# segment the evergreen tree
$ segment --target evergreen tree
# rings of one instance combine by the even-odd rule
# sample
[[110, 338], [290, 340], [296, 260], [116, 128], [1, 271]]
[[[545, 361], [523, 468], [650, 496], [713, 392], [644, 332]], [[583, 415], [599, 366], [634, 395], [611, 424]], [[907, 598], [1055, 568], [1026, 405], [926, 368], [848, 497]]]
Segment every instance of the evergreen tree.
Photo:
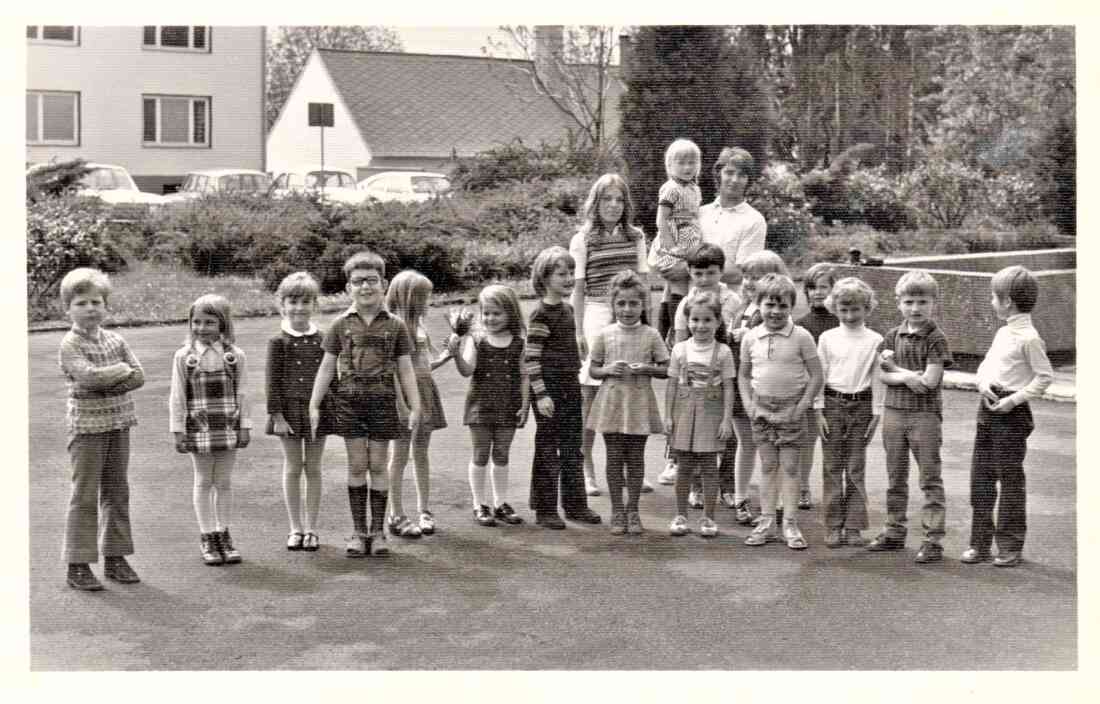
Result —
[[705, 203], [714, 198], [715, 190], [710, 168], [724, 146], [740, 146], [752, 154], [760, 167], [764, 164], [773, 118], [768, 95], [757, 71], [758, 63], [749, 52], [733, 42], [728, 28], [715, 26], [648, 26], [640, 28], [629, 41], [624, 68], [627, 90], [621, 98], [620, 142], [637, 214], [636, 223], [654, 235], [658, 192], [666, 177], [663, 154], [670, 143], [679, 137], [693, 140], [702, 151], [702, 166], [699, 182]]

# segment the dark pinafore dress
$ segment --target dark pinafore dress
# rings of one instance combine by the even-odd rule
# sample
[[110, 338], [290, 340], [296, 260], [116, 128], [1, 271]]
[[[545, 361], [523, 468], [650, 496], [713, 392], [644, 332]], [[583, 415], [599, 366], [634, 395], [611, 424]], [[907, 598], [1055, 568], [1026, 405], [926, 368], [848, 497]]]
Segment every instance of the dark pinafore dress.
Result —
[[482, 424], [487, 425], [517, 427], [516, 414], [521, 406], [521, 371], [524, 342], [519, 336], [513, 335], [511, 343], [503, 348], [494, 347], [485, 336], [477, 342], [477, 358], [476, 365], [465, 404], [464, 425]]
[[201, 454], [233, 449], [237, 447], [240, 422], [240, 409], [238, 401], [237, 384], [240, 374], [240, 353], [234, 346], [227, 345], [222, 352], [222, 369], [208, 371], [200, 368], [200, 358], [194, 350], [183, 359], [186, 376], [186, 426], [183, 444], [186, 451]]

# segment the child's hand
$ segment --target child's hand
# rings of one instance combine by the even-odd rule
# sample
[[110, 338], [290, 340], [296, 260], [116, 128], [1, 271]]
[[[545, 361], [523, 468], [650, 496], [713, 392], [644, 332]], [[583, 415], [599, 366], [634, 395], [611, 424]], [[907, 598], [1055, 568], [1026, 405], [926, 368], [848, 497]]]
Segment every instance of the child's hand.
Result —
[[1004, 398], [1001, 398], [992, 403], [987, 399], [983, 399], [983, 402], [988, 410], [994, 413], [1003, 414], [1010, 412], [1016, 405], [1009, 396]]
[[906, 376], [905, 380], [905, 384], [909, 389], [915, 393], [922, 394], [927, 393], [928, 387], [924, 384], [922, 376], [919, 374], [914, 372]]
[[543, 396], [536, 401], [536, 408], [539, 413], [545, 417], [552, 418], [555, 410], [553, 399], [548, 396]]
[[868, 425], [868, 427], [865, 433], [864, 438], [868, 440], [872, 438], [875, 432], [880, 421], [880, 414], [874, 413]]
[[277, 413], [272, 415], [273, 434], [283, 437], [293, 435], [293, 430], [286, 421], [282, 413]]
[[317, 430], [320, 422], [320, 407], [316, 407], [311, 404], [309, 408], [309, 413], [311, 437], [312, 439], [316, 439]]
[[631, 373], [635, 375], [643, 375], [649, 372], [648, 366], [650, 366], [643, 362], [636, 362], [634, 363], [629, 363], [627, 366]]
[[407, 427], [411, 434], [415, 435], [418, 428], [421, 422], [422, 411], [418, 408], [410, 411], [407, 421]]
[[724, 419], [719, 426], [717, 434], [718, 439], [722, 441], [728, 441], [733, 435], [733, 429], [732, 420], [728, 419]]
[[889, 372], [897, 371], [899, 368], [894, 360], [894, 350], [883, 350], [880, 355], [880, 367], [882, 371]]
[[185, 446], [184, 441], [184, 433], [180, 432], [174, 432], [174, 440], [175, 448], [177, 452], [185, 455], [188, 451]]
[[741, 327], [734, 327], [729, 333], [730, 337], [736, 345], [740, 345], [741, 339], [744, 334], [746, 329]]
[[576, 339], [579, 356], [582, 360], [588, 357], [588, 348], [586, 339], [583, 334], [577, 334]]
[[818, 431], [821, 436], [828, 439], [829, 433], [829, 425], [824, 413], [823, 410], [818, 409], [815, 413]]
[[462, 338], [456, 334], [452, 334], [447, 341], [447, 350], [452, 357], [459, 357], [459, 348]]
[[251, 436], [249, 428], [241, 428], [238, 432], [237, 448], [240, 449], [246, 448], [250, 443]]
[[527, 420], [529, 412], [529, 405], [525, 404], [516, 412], [516, 428], [523, 428]]
[[664, 431], [666, 435], [671, 436], [673, 432], [673, 422], [671, 418], [666, 418], [664, 421]]
[[978, 386], [978, 390], [984, 401], [987, 408], [991, 408], [991, 404], [995, 404], [1000, 398], [994, 393], [989, 385], [987, 381], [979, 381]]

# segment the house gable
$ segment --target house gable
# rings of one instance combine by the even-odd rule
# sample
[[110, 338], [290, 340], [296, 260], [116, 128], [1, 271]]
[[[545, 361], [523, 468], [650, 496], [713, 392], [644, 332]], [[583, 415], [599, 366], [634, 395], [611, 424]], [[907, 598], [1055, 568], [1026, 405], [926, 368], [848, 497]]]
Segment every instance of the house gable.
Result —
[[575, 122], [548, 98], [538, 93], [522, 69], [531, 62], [478, 57], [330, 50], [318, 50], [337, 92], [342, 98], [375, 157], [449, 158], [469, 156], [518, 138], [528, 145], [560, 141]]
[[324, 160], [326, 167], [346, 170], [353, 174], [370, 163], [372, 152], [346, 102], [334, 83], [328, 67], [318, 51], [313, 51], [267, 138], [267, 157], [268, 169], [275, 174], [296, 168], [304, 164], [317, 164], [321, 162], [321, 128], [308, 126], [308, 104], [312, 102], [333, 103], [334, 127], [324, 129]]

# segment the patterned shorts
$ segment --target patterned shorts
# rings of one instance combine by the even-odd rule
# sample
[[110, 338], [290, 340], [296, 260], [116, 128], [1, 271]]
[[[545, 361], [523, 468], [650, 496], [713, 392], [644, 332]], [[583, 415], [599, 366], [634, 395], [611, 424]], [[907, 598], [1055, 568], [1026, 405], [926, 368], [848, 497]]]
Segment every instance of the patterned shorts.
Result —
[[753, 400], [753, 405], [750, 415], [753, 438], [757, 444], [766, 443], [777, 446], [801, 444], [806, 430], [805, 414], [795, 417], [795, 407], [802, 396], [780, 397], [756, 395]]

